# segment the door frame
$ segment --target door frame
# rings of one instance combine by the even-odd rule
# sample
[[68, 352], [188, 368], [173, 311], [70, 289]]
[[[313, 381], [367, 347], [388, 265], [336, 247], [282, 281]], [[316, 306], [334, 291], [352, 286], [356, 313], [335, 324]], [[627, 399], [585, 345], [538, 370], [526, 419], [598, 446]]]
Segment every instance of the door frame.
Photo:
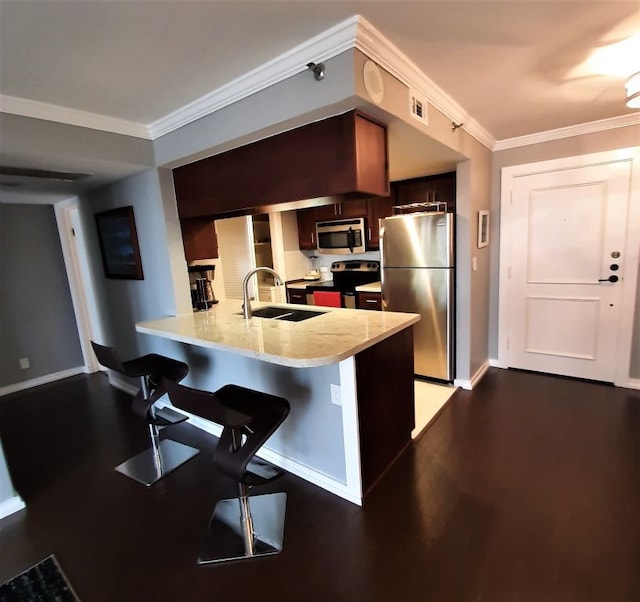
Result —
[[95, 290], [89, 265], [78, 256], [82, 252], [87, 258], [84, 234], [80, 226], [79, 215], [79, 200], [77, 196], [54, 203], [54, 210], [57, 223], [72, 302], [83, 356], [85, 373], [94, 373], [102, 368], [97, 361], [91, 346], [91, 339], [103, 342], [102, 328], [95, 301]]
[[616, 351], [614, 385], [621, 387], [640, 389], [640, 378], [630, 378], [630, 365], [633, 337], [634, 316], [638, 291], [638, 273], [640, 253], [640, 146], [610, 151], [607, 151], [507, 167], [501, 169], [499, 285], [498, 324], [498, 366], [509, 367], [507, 343], [507, 332], [510, 308], [508, 302], [509, 276], [512, 240], [510, 224], [511, 216], [511, 199], [514, 181], [516, 178], [556, 171], [562, 171], [573, 168], [586, 167], [618, 162], [629, 162], [631, 166], [630, 184], [626, 239], [624, 250], [626, 260], [622, 272], [622, 297], [619, 322], [617, 332], [618, 343]]

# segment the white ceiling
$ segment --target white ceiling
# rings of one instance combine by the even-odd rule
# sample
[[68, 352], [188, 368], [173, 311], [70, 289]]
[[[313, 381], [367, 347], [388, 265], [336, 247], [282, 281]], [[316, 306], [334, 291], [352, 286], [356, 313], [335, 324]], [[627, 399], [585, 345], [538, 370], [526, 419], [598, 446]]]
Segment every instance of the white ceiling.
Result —
[[148, 125], [293, 48], [355, 14], [361, 14], [497, 140], [501, 140], [633, 113], [625, 107], [624, 79], [585, 72], [584, 63], [594, 49], [640, 32], [640, 3], [636, 1], [528, 0], [360, 1], [339, 0], [172, 1], [150, 0], [124, 1], [104, 0], [64, 1], [0, 0], [0, 94]]

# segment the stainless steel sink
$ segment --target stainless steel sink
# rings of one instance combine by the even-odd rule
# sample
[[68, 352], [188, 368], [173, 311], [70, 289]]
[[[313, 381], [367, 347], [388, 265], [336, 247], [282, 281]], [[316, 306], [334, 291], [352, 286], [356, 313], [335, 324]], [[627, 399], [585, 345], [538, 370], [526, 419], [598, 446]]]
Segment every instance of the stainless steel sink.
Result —
[[252, 312], [253, 317], [258, 317], [262, 318], [283, 320], [297, 322], [306, 320], [326, 313], [326, 311], [319, 311], [295, 309], [270, 306], [254, 309]]

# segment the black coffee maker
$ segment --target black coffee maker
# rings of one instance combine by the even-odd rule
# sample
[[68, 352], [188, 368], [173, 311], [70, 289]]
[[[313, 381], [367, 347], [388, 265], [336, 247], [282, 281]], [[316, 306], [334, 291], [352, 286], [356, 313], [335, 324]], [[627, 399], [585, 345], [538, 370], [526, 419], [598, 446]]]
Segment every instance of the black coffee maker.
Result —
[[192, 307], [196, 310], [200, 311], [209, 309], [213, 305], [218, 303], [213, 293], [212, 282], [214, 277], [215, 265], [210, 265], [194, 265], [188, 267], [191, 290]]

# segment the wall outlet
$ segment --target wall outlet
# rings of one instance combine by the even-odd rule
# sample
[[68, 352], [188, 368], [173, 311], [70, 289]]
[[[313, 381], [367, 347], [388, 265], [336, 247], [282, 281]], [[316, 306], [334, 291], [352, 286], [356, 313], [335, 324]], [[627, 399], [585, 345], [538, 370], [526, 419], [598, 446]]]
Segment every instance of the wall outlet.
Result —
[[331, 403], [340, 406], [341, 404], [341, 389], [340, 385], [330, 384], [331, 398]]
[[20, 368], [24, 370], [30, 368], [30, 363], [29, 358], [20, 358], [19, 361]]

